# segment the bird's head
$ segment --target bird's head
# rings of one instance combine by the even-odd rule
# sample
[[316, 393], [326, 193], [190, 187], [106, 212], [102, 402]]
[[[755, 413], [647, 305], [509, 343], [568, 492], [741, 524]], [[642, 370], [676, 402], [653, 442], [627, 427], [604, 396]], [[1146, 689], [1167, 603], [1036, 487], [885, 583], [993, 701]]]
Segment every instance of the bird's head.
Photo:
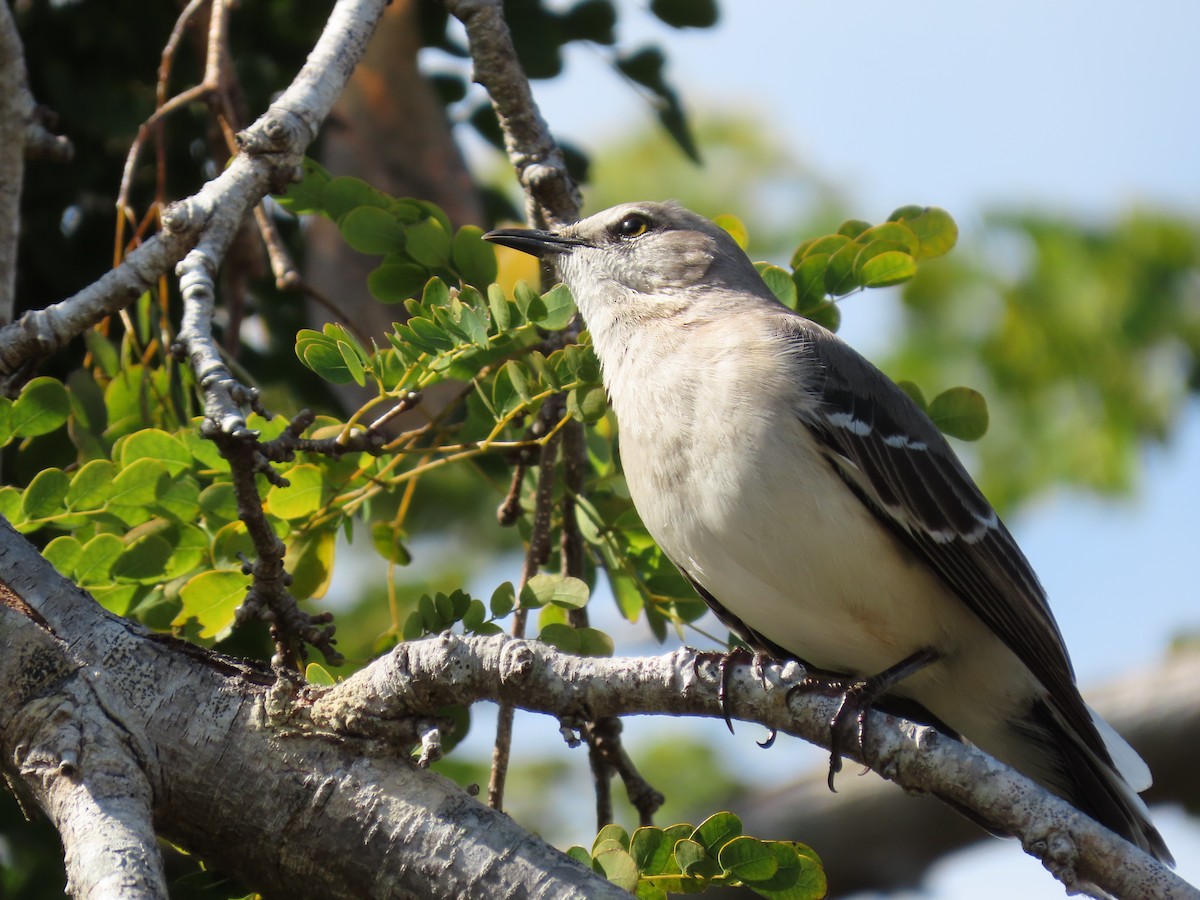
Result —
[[716, 224], [672, 202], [641, 202], [618, 205], [558, 230], [498, 229], [483, 236], [496, 243], [551, 260], [589, 322], [599, 313], [614, 316], [632, 315], [641, 318], [673, 314], [699, 303], [707, 304], [727, 295], [767, 292], [752, 263], [729, 233]]

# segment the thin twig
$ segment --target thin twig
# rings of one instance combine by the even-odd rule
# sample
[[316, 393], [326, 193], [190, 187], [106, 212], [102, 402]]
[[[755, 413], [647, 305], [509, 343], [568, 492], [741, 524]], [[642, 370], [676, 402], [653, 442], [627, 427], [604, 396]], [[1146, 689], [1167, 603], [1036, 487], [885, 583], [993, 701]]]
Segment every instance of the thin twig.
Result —
[[[199, 10], [207, 3], [222, 5], [221, 0], [191, 0], [181, 12], [174, 25], [162, 52], [156, 85], [156, 108], [154, 113], [141, 125], [127, 155], [117, 199], [119, 223], [127, 219], [132, 222], [135, 218], [129, 203], [129, 195], [137, 159], [146, 140], [152, 133], [151, 129], [163, 118], [171, 112], [195, 100], [201, 99], [216, 88], [217, 84], [214, 74], [206, 68], [202, 82], [182, 92], [174, 98], [167, 99], [166, 92], [176, 53], [184, 33]], [[118, 245], [122, 242], [118, 233]]]
[[[549, 556], [553, 511], [553, 492], [559, 441], [558, 433], [554, 433], [553, 437], [543, 445], [538, 464], [539, 470], [532, 527], [521, 575], [516, 608], [513, 615], [512, 633], [514, 637], [524, 637], [528, 610], [520, 604], [520, 592]], [[500, 705], [488, 791], [488, 803], [492, 808], [501, 809], [510, 756], [514, 713], [514, 706]], [[562, 414], [561, 396], [556, 396], [542, 406], [535, 427], [547, 432]]]

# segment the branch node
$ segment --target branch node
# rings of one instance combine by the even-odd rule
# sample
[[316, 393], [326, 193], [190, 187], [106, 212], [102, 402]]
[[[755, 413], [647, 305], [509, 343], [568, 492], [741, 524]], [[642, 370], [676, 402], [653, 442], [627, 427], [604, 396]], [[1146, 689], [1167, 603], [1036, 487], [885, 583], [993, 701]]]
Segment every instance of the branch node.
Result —
[[559, 730], [567, 746], [572, 749], [579, 747], [583, 742], [583, 724], [576, 716], [565, 716], [559, 719]]
[[506, 644], [503, 648], [500, 662], [499, 671], [501, 682], [505, 684], [521, 683], [533, 672], [536, 659], [534, 652], [525, 640], [517, 640]]
[[416, 762], [418, 768], [427, 768], [432, 763], [442, 758], [442, 736], [440, 727], [435, 724], [427, 725], [423, 723], [418, 727], [422, 728], [420, 736], [421, 753]]

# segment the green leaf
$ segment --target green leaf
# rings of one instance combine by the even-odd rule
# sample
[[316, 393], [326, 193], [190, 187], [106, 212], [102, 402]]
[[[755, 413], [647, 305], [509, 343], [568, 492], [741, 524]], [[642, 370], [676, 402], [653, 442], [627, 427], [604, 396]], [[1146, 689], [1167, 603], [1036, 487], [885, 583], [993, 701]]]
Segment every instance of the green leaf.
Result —
[[674, 855], [676, 863], [683, 874], [695, 877], [711, 878], [720, 874], [720, 868], [716, 861], [710, 857], [703, 846], [694, 840], [685, 839], [677, 842], [674, 847]]
[[516, 360], [508, 360], [504, 366], [514, 389], [516, 393], [524, 403], [528, 403], [532, 396], [529, 384], [529, 377], [525, 368]]
[[838, 228], [836, 233], [850, 238], [853, 240], [858, 238], [871, 227], [871, 223], [861, 220], [855, 219], [851, 219], [843, 222]]
[[625, 890], [632, 892], [637, 887], [639, 876], [637, 868], [632, 858], [627, 851], [618, 846], [609, 845], [597, 852], [593, 858], [595, 862], [609, 881]]
[[780, 302], [791, 309], [797, 309], [797, 286], [788, 272], [780, 267], [764, 263], [756, 263], [755, 266], [763, 280]]
[[157, 501], [159, 508], [180, 522], [186, 523], [193, 521], [198, 517], [200, 510], [199, 496], [200, 492], [199, 486], [195, 479], [186, 475], [170, 480], [165, 479], [161, 482]]
[[44, 376], [33, 379], [25, 385], [12, 407], [10, 426], [13, 433], [22, 437], [32, 437], [48, 433], [60, 427], [66, 420], [70, 411], [70, 401], [65, 387], [58, 380]]
[[593, 842], [592, 851], [594, 855], [603, 843], [611, 841], [624, 850], [628, 850], [630, 846], [630, 837], [627, 831], [621, 826], [614, 823], [610, 823], [601, 828]]
[[521, 605], [527, 608], [536, 608], [550, 603], [566, 609], [581, 609], [586, 605], [589, 593], [586, 583], [577, 578], [555, 574], [540, 573], [530, 578], [521, 592]]
[[585, 389], [572, 389], [567, 395], [567, 412], [572, 416], [585, 424], [593, 424], [603, 418], [607, 409], [607, 400], [605, 391], [601, 386], [595, 385]]
[[495, 251], [492, 245], [482, 239], [483, 230], [473, 225], [465, 225], [454, 236], [452, 247], [452, 264], [461, 277], [463, 281], [484, 290], [496, 280], [498, 270]]
[[367, 280], [368, 289], [373, 297], [383, 303], [400, 303], [409, 298], [418, 295], [429, 277], [429, 272], [426, 267], [410, 263], [383, 264], [369, 274]]
[[913, 400], [922, 411], [928, 414], [928, 405], [923, 392], [917, 384], [911, 381], [905, 380], [895, 382], [898, 387]]
[[796, 287], [797, 309], [804, 312], [821, 304], [825, 298], [825, 272], [829, 262], [829, 255], [821, 253], [807, 256], [796, 265], [792, 277]]
[[863, 232], [857, 236], [856, 241], [865, 246], [878, 241], [884, 241], [895, 242], [911, 255], [916, 255], [920, 248], [920, 241], [908, 226], [898, 221], [892, 221], [875, 226]]
[[986, 432], [989, 424], [989, 417], [985, 398], [978, 391], [965, 387], [953, 387], [939, 394], [929, 404], [928, 412], [935, 425], [944, 433], [965, 441], [979, 440]]
[[580, 846], [576, 845], [570, 848], [566, 851], [566, 855], [587, 867], [590, 871], [592, 858], [588, 850]]
[[538, 635], [538, 640], [555, 647], [562, 652], [574, 655], [579, 655], [580, 647], [580, 639], [576, 630], [569, 625], [560, 623], [550, 623], [541, 628]]
[[558, 284], [540, 297], [545, 311], [536, 316], [531, 310], [529, 317], [536, 325], [547, 330], [556, 331], [565, 328], [570, 322], [576, 311], [576, 306], [568, 288], [563, 284]]
[[240, 563], [243, 556], [252, 559], [256, 552], [251, 538], [244, 523], [239, 520], [230, 522], [220, 527], [213, 538], [211, 550], [213, 561], [218, 565]]
[[374, 206], [362, 206], [350, 211], [339, 220], [338, 226], [344, 239], [354, 249], [364, 254], [382, 255], [401, 250], [405, 243], [405, 229], [389, 211]]
[[166, 465], [159, 460], [147, 458], [141, 458], [124, 467], [115, 477], [112, 484], [112, 494], [106, 507], [129, 525], [141, 523], [152, 516], [148, 509], [156, 504], [160, 493], [165, 487], [169, 477]]
[[805, 845], [793, 842], [774, 841], [766, 843], [776, 857], [777, 872], [769, 878], [747, 883], [755, 892], [772, 900], [818, 900], [826, 896], [828, 888], [824, 870], [815, 853]]
[[81, 511], [99, 509], [112, 494], [114, 474], [117, 469], [111, 461], [103, 459], [96, 459], [87, 463], [75, 472], [66, 495], [66, 507], [72, 511]]
[[164, 573], [164, 581], [173, 580], [191, 572], [207, 560], [210, 544], [209, 534], [195, 525], [177, 522], [161, 534], [170, 544], [172, 552]]
[[318, 663], [309, 663], [305, 669], [304, 677], [307, 682], [312, 685], [329, 687], [334, 686], [337, 682], [333, 675], [326, 669]]
[[76, 537], [69, 535], [61, 535], [48, 543], [41, 554], [64, 576], [70, 578], [73, 574], [76, 566], [82, 554], [83, 545]]
[[709, 817], [697, 827], [691, 838], [701, 844], [709, 854], [715, 858], [720, 848], [734, 838], [743, 835], [743, 825], [739, 817], [732, 813], [723, 811], [714, 814]]
[[20, 508], [21, 510], [22, 492], [14, 486], [7, 485], [0, 488], [0, 515], [15, 525], [21, 518]]
[[914, 255], [919, 259], [928, 259], [943, 255], [956, 245], [958, 234], [958, 227], [952, 217], [944, 210], [937, 207], [924, 207], [908, 206], [896, 210], [889, 217], [889, 221], [901, 221], [914, 233], [920, 244], [920, 250]]
[[312, 340], [302, 345], [298, 343], [297, 352], [303, 362], [325, 380], [335, 384], [346, 384], [354, 380], [351, 372], [347, 367], [335, 341], [326, 339], [321, 341]]
[[336, 547], [337, 532], [334, 528], [308, 533], [290, 547], [285, 557], [285, 566], [292, 575], [291, 591], [297, 600], [322, 597], [328, 588], [332, 576]]
[[508, 330], [512, 322], [511, 314], [513, 306], [508, 300], [502, 288], [495, 284], [490, 284], [487, 289], [487, 296], [489, 307], [497, 332], [501, 333]]
[[741, 219], [731, 214], [722, 214], [713, 218], [713, 222], [731, 235], [742, 250], [746, 250], [749, 242], [749, 237], [747, 229]]
[[110, 572], [115, 562], [125, 550], [125, 543], [115, 535], [106, 533], [95, 536], [84, 544], [75, 566], [75, 577], [82, 586], [103, 585], [111, 583]]
[[143, 535], [130, 542], [123, 553], [115, 562], [110, 571], [113, 578], [121, 582], [131, 582], [145, 584], [155, 584], [163, 580], [173, 549], [172, 545], [160, 535], [151, 533]]
[[832, 296], [840, 296], [852, 291], [859, 286], [854, 270], [854, 262], [861, 249], [857, 244], [848, 243], [831, 255], [826, 268], [824, 278], [825, 291]]
[[417, 262], [430, 267], [442, 266], [447, 263], [451, 248], [451, 237], [437, 220], [427, 220], [405, 228], [405, 250]]
[[175, 627], [181, 627], [194, 618], [201, 626], [199, 636], [206, 639], [221, 638], [232, 629], [236, 609], [244, 599], [250, 583], [249, 577], [235, 570], [215, 570], [201, 573], [188, 580], [180, 589], [180, 595], [183, 605], [171, 624]]
[[12, 402], [7, 398], [0, 397], [0, 448], [8, 443], [14, 435], [12, 424]]
[[795, 269], [801, 261], [807, 257], [822, 254], [831, 256], [850, 243], [851, 239], [843, 235], [834, 234], [802, 243], [793, 256], [791, 264]]
[[364, 206], [371, 206], [387, 209], [388, 201], [384, 195], [362, 179], [349, 176], [338, 176], [325, 183], [321, 191], [321, 206], [332, 219], [336, 222], [351, 211]]
[[237, 513], [236, 496], [232, 484], [225, 482], [219, 482], [210, 485], [200, 493], [198, 500], [207, 524], [211, 527], [219, 527], [238, 518]]
[[354, 347], [343, 341], [337, 341], [336, 346], [347, 370], [355, 382], [361, 387], [366, 386], [366, 381], [363, 361], [359, 356]]
[[370, 532], [372, 545], [383, 558], [392, 563], [400, 565], [408, 565], [413, 559], [403, 542], [407, 536], [404, 530], [391, 521], [373, 521], [370, 526]]
[[161, 461], [172, 477], [191, 468], [193, 459], [192, 454], [179, 439], [164, 431], [157, 429], [145, 429], [128, 436], [121, 444], [120, 461], [123, 468], [142, 458], [149, 458]]
[[294, 214], [300, 214], [318, 212], [322, 210], [321, 202], [322, 192], [326, 183], [331, 179], [327, 170], [314, 160], [305, 157], [302, 163], [302, 177], [300, 181], [290, 185], [286, 193], [275, 197], [276, 201], [285, 209]]
[[[859, 280], [866, 287], [875, 288], [899, 284], [912, 279], [916, 275], [917, 267], [913, 257], [905, 252], [894, 250], [887, 250], [871, 257], [860, 263], [856, 261], [856, 267]], [[863, 252], [872, 249], [868, 246]]]
[[665, 874], [673, 853], [674, 840], [669, 840], [666, 833], [663, 829], [651, 826], [637, 828], [630, 839], [630, 853], [642, 874], [650, 875]]
[[325, 474], [323, 469], [317, 465], [305, 463], [296, 465], [285, 473], [289, 486], [272, 486], [267, 495], [266, 502], [268, 511], [282, 519], [290, 521], [309, 518], [321, 508], [323, 491], [325, 484]]
[[575, 630], [578, 636], [578, 654], [587, 657], [607, 658], [612, 657], [615, 651], [615, 645], [611, 636], [600, 630], [588, 627], [580, 627]]
[[497, 587], [490, 598], [489, 607], [493, 618], [502, 618], [508, 615], [515, 607], [515, 590], [512, 583], [506, 581]]
[[812, 321], [823, 326], [832, 332], [836, 332], [840, 324], [840, 310], [836, 303], [830, 302], [824, 302], [815, 307], [805, 311], [804, 315]]
[[70, 479], [61, 469], [47, 468], [38, 472], [23, 493], [21, 508], [22, 515], [27, 519], [40, 519], [53, 516], [63, 511], [63, 503], [70, 487]]
[[731, 840], [719, 849], [718, 861], [723, 870], [739, 880], [750, 882], [756, 882], [768, 879], [775, 875], [779, 868], [776, 854], [768, 843], [753, 837], [739, 836]]

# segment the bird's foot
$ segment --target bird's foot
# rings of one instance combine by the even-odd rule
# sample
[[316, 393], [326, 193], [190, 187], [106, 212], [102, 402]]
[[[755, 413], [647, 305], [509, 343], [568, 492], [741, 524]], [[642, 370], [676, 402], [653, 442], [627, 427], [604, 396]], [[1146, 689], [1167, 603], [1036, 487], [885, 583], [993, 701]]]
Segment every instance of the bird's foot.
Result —
[[827, 782], [831, 792], [836, 792], [834, 781], [836, 775], [842, 768], [843, 749], [848, 748], [862, 752], [865, 732], [866, 711], [877, 698], [870, 693], [870, 679], [852, 683], [842, 691], [839, 706], [829, 723], [830, 731], [830, 758]]
[[[750, 663], [753, 673], [763, 687], [767, 686], [764, 666], [773, 659], [770, 655], [760, 651], [753, 651], [741, 646], [736, 646], [726, 652], [714, 651], [696, 651], [694, 666], [698, 666], [703, 662], [716, 662], [718, 669], [718, 703], [730, 734], [734, 733], [728, 701], [729, 687], [733, 667], [738, 664]], [[769, 747], [775, 741], [776, 733], [774, 728], [765, 742], [760, 742], [760, 746]]]
[[830, 762], [827, 782], [831, 791], [835, 791], [834, 778], [842, 767], [843, 749], [855, 750], [861, 754], [864, 750], [866, 711], [898, 683], [938, 659], [940, 654], [930, 648], [924, 648], [915, 652], [891, 667], [867, 679], [853, 681], [844, 677], [818, 675], [807, 677], [801, 687], [833, 692], [842, 696], [838, 708], [830, 722]]

